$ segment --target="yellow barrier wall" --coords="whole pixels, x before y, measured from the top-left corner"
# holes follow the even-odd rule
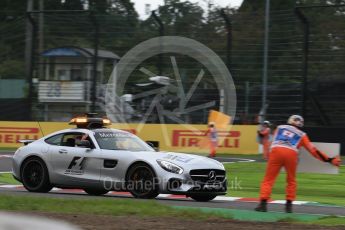
[[[207,127],[206,125],[181,125],[169,124],[165,125],[157,124],[113,124],[112,127],[129,131],[137,135],[146,141],[159,141],[161,151],[204,153],[209,151],[206,149],[202,149],[198,147],[198,142],[204,138]],[[22,145],[17,140],[24,139],[37,139],[43,136],[59,130],[74,127],[64,122],[6,122],[0,121],[0,147],[8,148],[18,147]],[[258,153],[258,145],[256,142],[256,126],[242,125],[233,125],[230,131],[220,130],[218,132],[220,143],[218,150],[219,153],[232,153],[243,154]]]

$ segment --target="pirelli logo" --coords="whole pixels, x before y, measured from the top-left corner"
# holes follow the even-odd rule
[[[205,136],[206,130],[198,132],[193,131],[189,130],[175,130],[173,131],[172,140],[172,146],[175,147],[198,147],[198,143],[203,139],[205,138]],[[218,133],[219,141],[220,139],[219,147],[228,148],[239,148],[240,146],[240,140],[241,132],[239,131],[219,131]]]
[[[19,140],[22,139],[38,139],[39,137],[39,130],[38,128],[30,127],[26,128],[20,127],[0,127],[0,143],[4,143],[9,144],[9,143],[13,144],[18,143]]]

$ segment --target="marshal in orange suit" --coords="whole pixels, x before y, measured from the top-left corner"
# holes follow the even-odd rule
[[[296,197],[296,172],[298,161],[298,149],[302,147],[306,148],[313,156],[321,161],[330,163],[336,166],[340,166],[340,158],[330,158],[324,153],[316,149],[316,148],[310,141],[306,133],[299,129],[304,126],[304,118],[298,115],[292,115],[288,120],[287,125],[282,125],[278,126],[275,132],[272,143],[266,170],[265,176],[261,184],[260,197],[260,204],[255,209],[256,211],[267,212],[267,200],[270,199],[272,188],[279,173],[282,167],[284,167],[287,173],[286,200],[285,211],[289,213],[292,212],[292,203]]]
[[[258,131],[259,143],[263,145],[263,158],[266,160],[268,160],[270,147],[271,143],[270,136],[271,138],[271,134],[270,123],[269,121],[264,121],[261,127]]]

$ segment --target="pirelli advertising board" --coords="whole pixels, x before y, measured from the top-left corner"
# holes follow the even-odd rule
[[[159,124],[112,124],[112,128],[115,128],[125,130],[137,135],[145,141],[155,141],[159,142],[159,147],[161,151],[187,152],[190,153],[204,153],[208,152],[208,148],[202,147],[201,143],[207,138],[205,135],[207,129],[207,125],[181,125],[167,124],[163,125]],[[17,142],[21,139],[37,139],[43,136],[59,130],[74,127],[65,122],[6,122],[0,121],[0,148],[15,148],[21,146],[21,144]],[[258,145],[256,142],[256,133],[257,127],[248,125],[235,125],[225,130],[218,130],[219,146],[217,152],[222,153],[247,154],[258,153]]]

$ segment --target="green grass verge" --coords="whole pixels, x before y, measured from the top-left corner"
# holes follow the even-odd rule
[[[221,216],[224,218],[229,218],[238,220],[249,221],[275,222],[280,221],[290,220],[295,222],[296,221],[315,221],[323,217],[319,215],[303,214],[291,214],[275,212],[258,212],[250,210],[239,210],[235,209],[217,208],[205,208],[207,207],[200,208],[196,208],[177,206],[173,207],[179,210],[200,210],[201,212]]]
[[[172,207],[160,204],[154,200],[122,199],[102,199],[54,198],[40,197],[4,195],[0,197],[0,210],[7,211],[29,211],[63,213],[91,214],[100,215],[123,216],[134,215],[142,217],[174,217],[184,219],[189,218],[199,220],[206,220],[210,218],[214,218],[233,219],[247,221],[277,221],[307,223],[325,225],[345,225],[345,218],[329,217],[324,217],[316,215],[306,215],[275,213],[260,213],[252,211],[214,208],[201,208],[179,207]]]
[[[1,173],[0,176],[0,184],[7,184],[16,185],[20,185],[21,183],[14,179],[11,173]]]
[[[179,210],[198,210],[209,215],[213,215],[224,218],[245,221],[273,222],[289,222],[294,223],[313,224],[333,226],[345,225],[345,218],[343,217],[328,216],[311,214],[297,214],[291,213],[291,214],[275,212],[266,212],[266,213],[247,210],[241,210],[218,208],[195,208],[187,207],[175,206],[173,207]]]
[[[17,148],[2,147],[0,147],[0,152],[14,152]]]
[[[312,220],[312,224],[324,225],[333,226],[344,225],[345,227],[345,218],[341,217],[343,218],[331,216],[326,216],[328,217],[323,217],[317,220],[313,221]]]
[[[297,200],[313,201],[328,204],[345,206],[344,192],[345,184],[345,166],[341,166],[339,175],[314,174],[310,173],[299,173],[297,176],[298,185],[297,194]],[[240,163],[238,164],[227,164],[225,165],[228,175],[228,183],[229,189],[227,195],[237,197],[259,197],[259,192],[260,184],[265,173],[266,163]],[[281,173],[275,184],[272,195],[272,199],[285,199],[285,185],[286,187],[285,179],[286,173]]]
[[[28,196],[18,196],[2,195],[0,198],[0,210],[15,211],[38,211],[45,212],[68,213],[109,215],[120,216],[127,215],[150,216],[154,216],[159,217],[163,216],[170,217],[168,216],[202,219],[208,218],[208,215],[197,210],[177,210],[167,206],[158,203],[152,200],[116,199],[89,199],[59,198],[34,197]]]

